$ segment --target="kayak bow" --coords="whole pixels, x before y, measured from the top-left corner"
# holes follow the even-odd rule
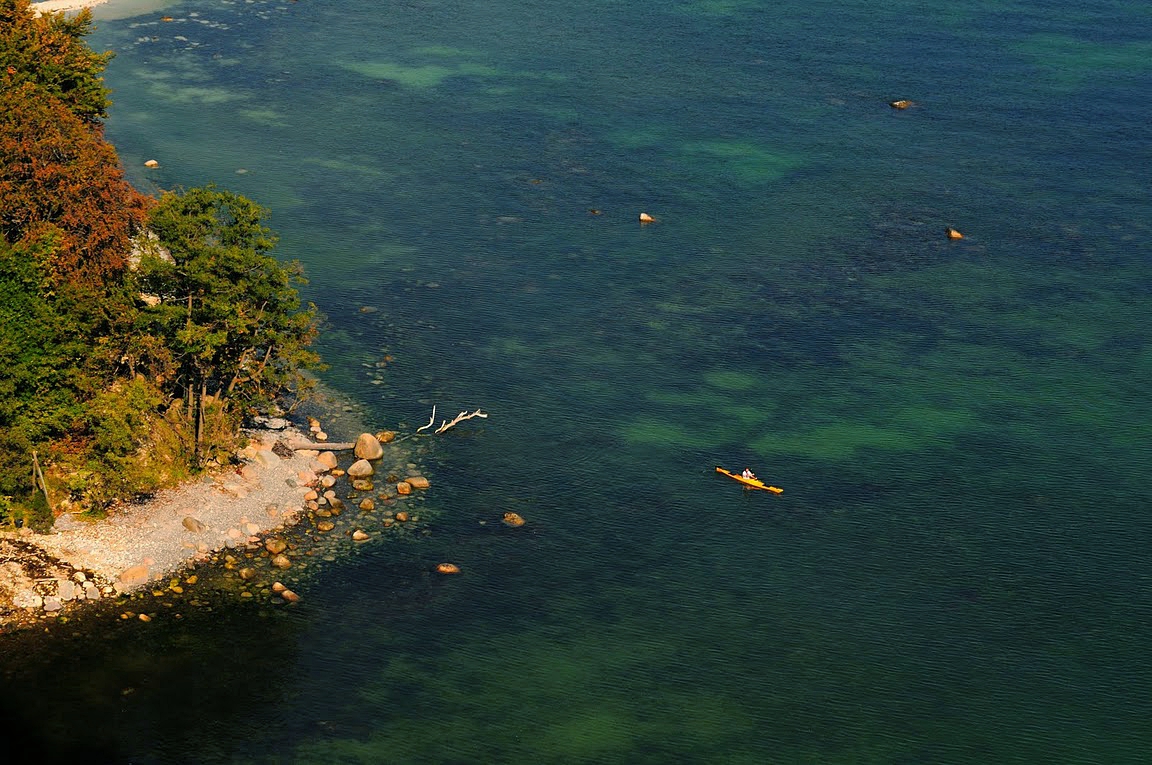
[[[779,494],[783,493],[783,489],[765,484],[764,482],[758,479],[748,479],[739,474],[733,473],[721,467],[717,466],[715,471],[731,478],[752,489],[759,489],[769,491],[775,494]]]

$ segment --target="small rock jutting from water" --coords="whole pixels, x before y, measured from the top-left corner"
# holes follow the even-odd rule
[[[358,529],[353,532],[351,536],[354,541],[365,541],[369,539],[369,535],[365,532],[359,529]]]
[[[647,224],[656,222],[656,218],[645,212],[641,212],[639,215],[639,222],[642,224]]]
[[[291,561],[285,554],[278,554],[271,559],[271,565],[277,568],[286,569],[291,566]]]
[[[913,105],[913,102],[909,100],[896,100],[889,102],[889,106],[894,109],[899,110],[904,110],[908,108]]]
[[[268,538],[264,544],[266,550],[273,555],[277,555],[283,552],[287,549],[287,544],[284,540],[277,538]]]
[[[504,524],[510,527],[516,528],[524,525],[525,521],[519,514],[512,512],[507,512],[503,514],[502,521]]]
[[[412,490],[412,486],[409,482],[405,481],[401,481],[396,484],[396,490],[399,495],[406,495],[410,494]]]
[[[374,435],[367,433],[362,433],[358,438],[355,444],[354,449],[355,456],[361,459],[368,460],[373,460],[380,459],[383,455],[383,449],[379,440]]]
[[[429,488],[430,484],[429,480],[423,476],[410,476],[404,480],[414,489],[424,490]]]
[[[319,521],[316,525],[317,529],[322,532],[327,532],[332,530],[335,526],[333,522],[325,520]]]
[[[281,593],[287,589],[283,583],[276,581],[271,585],[271,590],[276,593]]]
[[[436,566],[436,572],[442,574],[459,574],[461,570],[456,564],[444,562],[446,563],[441,563]]]
[[[288,589],[285,589],[279,593],[284,600],[288,602],[296,602],[300,600],[300,598],[297,594],[292,591]]]
[[[948,238],[954,240],[963,239],[964,235],[956,229],[951,227],[946,227],[946,234]]]
[[[155,168],[159,167],[159,163],[157,160],[152,159],[145,161],[144,166],[148,168]]]
[[[401,511],[396,513],[394,517],[397,522],[407,522],[409,519],[409,515],[406,511]]]

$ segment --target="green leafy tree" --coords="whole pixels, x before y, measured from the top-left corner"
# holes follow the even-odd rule
[[[143,255],[137,274],[141,290],[159,300],[140,314],[145,332],[160,339],[171,354],[174,393],[184,398],[193,426],[197,454],[201,453],[206,407],[218,403],[234,413],[258,408],[307,384],[302,371],[319,366],[319,357],[308,348],[317,335],[318,318],[314,305],[302,306],[296,286],[305,283],[299,263],[282,264],[270,254],[277,239],[264,224],[268,212],[255,203],[236,194],[210,186],[164,195],[152,211],[149,228],[157,238]]]

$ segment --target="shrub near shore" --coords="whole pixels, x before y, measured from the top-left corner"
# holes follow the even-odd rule
[[[295,287],[303,281],[298,265],[281,265],[271,254],[276,238],[263,225],[265,210],[243,197],[211,187],[164,194],[159,201],[142,195],[126,182],[116,151],[103,138],[102,123],[109,101],[101,75],[112,54],[91,52],[84,40],[91,27],[91,14],[32,16],[27,0],[0,0],[0,319],[0,478],[0,523],[22,522],[45,528],[59,509],[99,508],[173,484],[232,454],[241,417],[301,388],[303,371],[320,363],[308,347],[317,333],[316,309],[301,306]]]

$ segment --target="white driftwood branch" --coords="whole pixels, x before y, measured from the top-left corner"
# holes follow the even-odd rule
[[[428,424],[416,429],[417,433],[422,431],[433,426],[435,420],[436,406],[434,405],[430,419]]]
[[[478,408],[475,412],[469,413],[465,411],[460,412],[452,421],[443,421],[440,427],[434,432],[438,434],[442,433],[459,423],[465,420],[477,417],[483,418],[487,418],[488,414],[483,412]]]

